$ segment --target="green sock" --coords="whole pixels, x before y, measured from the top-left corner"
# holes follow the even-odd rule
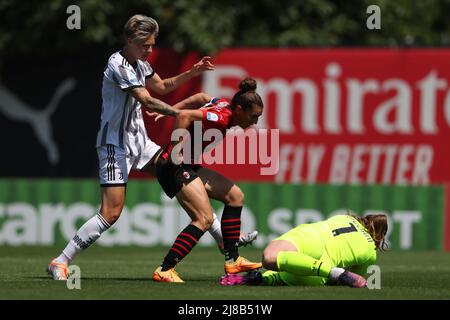
[[[280,286],[285,285],[285,284],[281,278],[280,273],[280,272],[273,271],[269,270],[270,271],[267,271],[262,274],[264,285],[271,286]]]
[[[319,276],[327,278],[331,270],[332,266],[327,262],[315,259],[302,253],[290,251],[282,251],[278,253],[277,262],[278,270],[287,272],[301,276]]]

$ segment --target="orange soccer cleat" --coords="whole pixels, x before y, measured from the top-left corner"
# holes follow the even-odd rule
[[[153,280],[157,282],[165,282],[182,283],[184,282],[177,273],[174,268],[164,271],[161,270],[161,267],[159,267],[154,271],[153,276]]]
[[[53,259],[47,267],[46,272],[51,275],[54,280],[62,280],[66,281],[68,278],[68,265],[65,263],[60,263],[56,262],[56,259]]]
[[[231,263],[225,263],[224,267],[225,273],[234,274],[241,272],[247,272],[253,270],[258,269],[262,267],[262,263],[258,262],[252,262],[248,260],[241,256],[239,256],[237,260],[235,262]]]

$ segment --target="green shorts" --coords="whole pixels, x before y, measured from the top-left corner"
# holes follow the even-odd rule
[[[273,240],[281,240],[288,241],[296,247],[298,252],[302,253],[319,260],[326,261],[333,264],[332,260],[329,257],[325,249],[325,240],[317,226],[302,224]],[[285,272],[280,272],[281,279],[288,285],[318,286],[322,286],[326,284],[328,280],[327,278],[316,276],[300,276]]]
[[[297,251],[312,257],[316,259],[320,259],[325,252],[325,243],[324,238],[316,226],[304,224],[305,225],[300,225],[293,229],[292,229],[274,240],[283,240],[288,241],[294,245],[297,249]]]

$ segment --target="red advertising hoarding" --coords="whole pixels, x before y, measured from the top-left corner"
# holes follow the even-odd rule
[[[262,128],[279,129],[279,169],[276,175],[260,175],[261,165],[212,165],[218,170],[235,181],[262,181],[304,183],[425,185],[450,181],[450,89],[450,50],[422,49],[259,49],[228,49],[220,52],[214,59],[216,69],[185,85],[167,100],[173,103],[201,90],[217,97],[231,98],[242,78],[250,76],[258,81],[258,91],[264,102],[264,113],[257,125]],[[163,77],[170,76],[187,69],[198,60],[194,54],[178,60],[174,55],[164,60],[165,53],[160,52],[152,56],[152,66]],[[155,126],[150,119],[146,119],[150,135],[162,145],[168,141],[171,125],[170,120]]]

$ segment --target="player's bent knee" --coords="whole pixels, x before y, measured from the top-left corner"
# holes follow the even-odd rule
[[[262,260],[263,267],[269,270],[272,270],[277,271],[278,267],[277,266],[277,252],[274,251],[270,249],[265,249],[263,253]]]
[[[102,215],[105,219],[110,225],[114,224],[119,218],[121,214],[122,210],[122,206],[118,206],[120,207],[117,207],[105,210],[104,208],[102,211]]]
[[[204,231],[207,231],[212,225],[214,220],[212,215],[201,215],[192,220],[194,221],[197,226]]]
[[[207,215],[209,216],[205,216],[203,220],[203,223],[206,231],[207,230],[212,226],[214,220],[213,215]]]

